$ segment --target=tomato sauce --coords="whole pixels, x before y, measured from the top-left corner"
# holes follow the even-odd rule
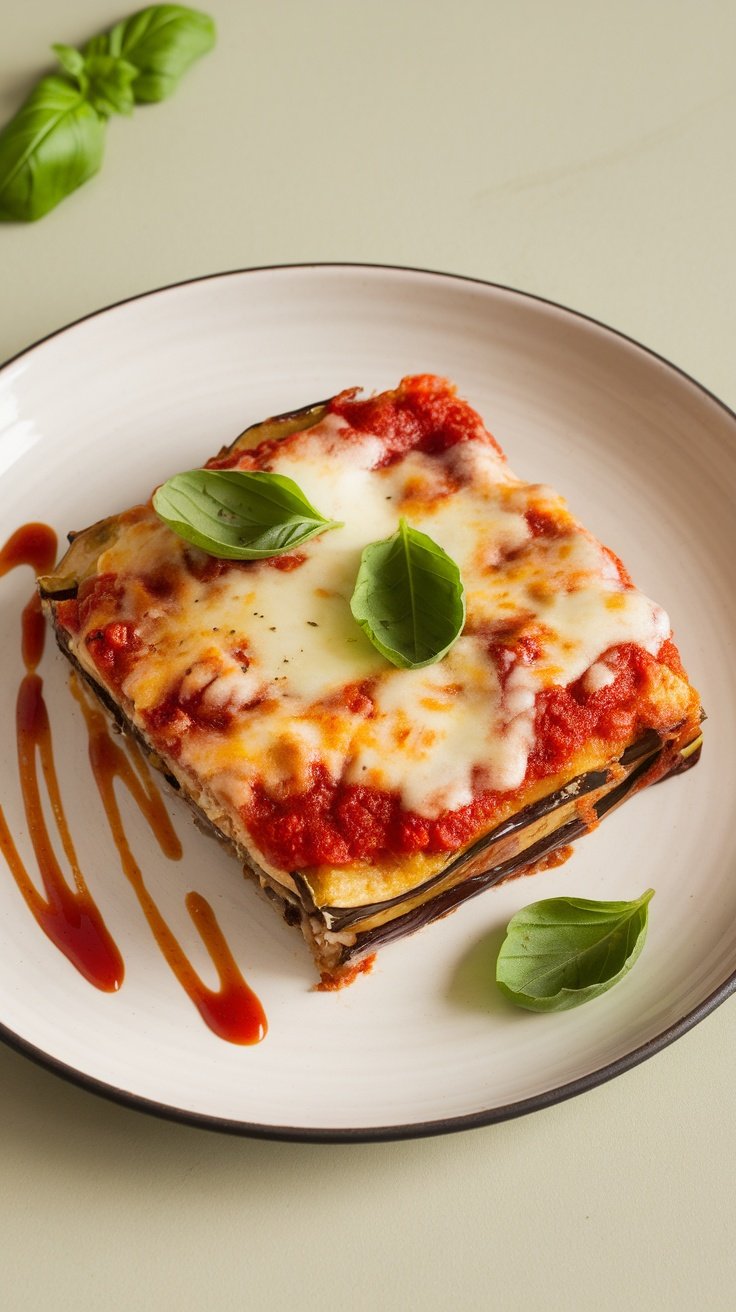
[[[473,438],[492,445],[502,457],[502,452],[475,410],[457,396],[454,387],[446,380],[430,375],[419,375],[403,379],[398,388],[375,397],[358,399],[358,389],[346,390],[328,402],[326,411],[344,420],[346,427],[340,438],[348,442],[353,436],[368,433],[382,441],[384,452],[376,467],[383,467],[400,459],[409,451],[415,449],[431,454],[439,453]],[[268,471],[276,453],[282,454],[293,443],[298,443],[303,434],[297,432],[284,438],[269,438],[249,450],[227,452],[209,461],[207,467],[215,469],[239,468]]]
[[[292,572],[300,567],[308,559],[305,554],[298,552],[293,552],[266,559],[263,563],[267,566],[283,572]]]
[[[259,847],[274,864],[290,869],[419,852],[437,853],[451,850],[471,840],[515,794],[480,788],[468,806],[430,818],[402,809],[399,796],[361,785],[334,783],[321,766],[314,767],[310,789],[277,799],[257,785],[242,816]],[[582,679],[567,687],[553,687],[538,694],[536,705],[535,743],[529,758],[524,786],[562,770],[584,744],[592,739],[620,743],[657,724],[640,719],[647,703],[641,696],[654,666],[662,662],[677,672],[679,656],[673,643],[664,643],[658,660],[631,643],[609,651],[606,658],[617,674],[612,684],[592,693],[586,692]]]
[[[539,537],[554,538],[562,536],[569,530],[566,522],[549,511],[542,508],[534,508],[525,511],[525,519],[532,537]]]
[[[472,439],[490,442],[501,455],[501,450],[487,431],[479,415],[464,401],[457,397],[455,390],[446,380],[430,375],[419,375],[404,379],[396,390],[365,399],[356,399],[355,390],[342,393],[330,403],[329,410],[345,420],[353,431],[376,435],[382,440],[385,453],[378,467],[388,465],[400,459],[410,450],[419,450],[429,454],[435,454]]]
[[[109,684],[119,689],[130,670],[142,645],[134,624],[128,621],[112,621],[100,629],[93,630],[85,637],[85,644],[96,665]]]
[[[164,699],[150,709],[141,713],[149,735],[162,746],[171,758],[178,759],[181,753],[182,735],[199,732],[227,733],[234,718],[234,711],[227,705],[209,704],[207,700],[208,684],[186,697],[182,691],[182,680],[179,680],[170,690]]]

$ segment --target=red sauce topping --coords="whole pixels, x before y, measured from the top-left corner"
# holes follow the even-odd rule
[[[341,438],[348,442],[353,434],[369,433],[382,440],[384,454],[377,467],[388,465],[400,459],[409,451],[415,449],[430,453],[439,453],[471,439],[489,443],[503,456],[502,452],[475,410],[457,396],[455,388],[446,380],[432,375],[419,375],[403,379],[398,388],[375,397],[357,399],[358,389],[346,390],[328,403],[328,412],[343,418],[347,427]],[[302,432],[297,432],[285,438],[269,438],[250,450],[227,452],[209,461],[207,468],[240,468],[268,470],[275,455],[301,440]]]
[[[557,518],[549,511],[539,508],[526,510],[525,515],[526,522],[532,537],[547,537],[552,538],[563,536],[568,530],[568,526],[564,521]]]
[[[228,705],[210,704],[206,698],[209,684],[186,697],[182,691],[182,680],[178,680],[163,700],[150,709],[142,712],[142,716],[151,735],[165,746],[169,755],[178,760],[182,745],[182,735],[197,731],[226,733],[234,719],[234,710]],[[213,672],[212,683],[216,676]]]
[[[379,464],[387,465],[400,459],[410,450],[419,450],[429,454],[438,453],[471,439],[489,442],[502,454],[499,447],[488,433],[479,415],[464,401],[457,397],[454,387],[445,380],[431,375],[419,375],[403,379],[397,390],[361,400],[357,398],[354,390],[342,393],[330,403],[330,411],[346,420],[353,431],[373,434],[382,439],[386,454]]]
[[[200,582],[210,582],[219,577],[225,570],[236,566],[238,562],[229,561],[209,555],[203,551],[193,547],[185,549],[183,559],[189,573]]]
[[[624,588],[630,589],[634,589],[634,584],[630,574],[621,560],[613,550],[601,543],[601,547],[604,553],[616,568],[620,581]]]
[[[119,688],[134,664],[136,653],[140,650],[142,645],[134,624],[129,621],[112,621],[100,629],[92,630],[85,638],[86,645],[95,663],[110,685]]]
[[[391,854],[449,851],[471,840],[515,794],[479,788],[474,800],[465,807],[429,818],[402,809],[398,795],[359,785],[332,782],[323,766],[313,767],[312,787],[298,794],[276,798],[257,785],[242,816],[261,850],[276,864],[291,870],[322,864],[339,864]],[[585,690],[583,678],[568,687],[554,687],[538,694],[536,705],[535,744],[529,758],[525,784],[560,771],[584,744],[594,738],[614,742],[625,741],[647,727],[657,727],[656,712],[642,693],[658,660],[631,643],[607,652],[606,659],[617,671],[613,683],[591,694]],[[674,669],[680,658],[673,644],[665,643],[659,660]]]
[[[295,570],[307,560],[306,555],[297,551],[262,560],[234,560],[217,558],[195,548],[187,548],[184,553],[184,560],[187,570],[197,581],[208,583],[218,578],[224,573],[234,570],[238,570],[245,573],[265,567],[273,568],[286,572]],[[243,462],[238,458],[237,462],[243,467]]]
[[[301,566],[308,559],[305,554],[298,552],[284,554],[280,556],[268,558],[263,562],[265,565],[283,572],[292,572]]]
[[[70,632],[76,634],[88,625],[92,616],[99,620],[102,614],[107,614],[111,617],[116,614],[123,592],[116,575],[109,573],[94,576],[80,583],[76,598],[62,600],[56,603],[56,617],[59,623]]]

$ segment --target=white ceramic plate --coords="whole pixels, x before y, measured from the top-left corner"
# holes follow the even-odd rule
[[[88,883],[125,958],[126,978],[119,994],[100,994],[82,979],[36,927],[5,867],[0,868],[0,1032],[9,1043],[89,1088],[149,1111],[216,1128],[281,1137],[339,1139],[411,1136],[482,1124],[544,1106],[618,1074],[677,1037],[727,996],[736,982],[736,832],[727,800],[736,795],[735,589],[736,417],[690,379],[636,344],[560,307],[497,286],[419,271],[336,265],[241,271],[168,288],[100,312],[34,346],[0,370],[0,541],[30,518],[48,521],[62,535],[142,498],[171,472],[194,465],[250,423],[357,384],[384,389],[409,372],[448,374],[484,416],[521,475],[558,486],[587,524],[622,555],[640,587],[668,608],[685,660],[710,712],[702,761],[695,770],[635,798],[579,844],[563,868],[487,892],[415,937],[384,950],[373,973],[339,994],[316,994],[307,950],[214,843],[198,834],[174,798],[169,806],[187,850],[181,867],[165,862],[133,809],[126,810],[128,830],[152,891],[204,974],[206,960],[184,909],[185,892],[196,888],[212,901],[238,959],[266,1007],[271,1032],[257,1048],[232,1047],[208,1032],[161,957],[117,861],[86,761],[86,736],[67,689],[65,663],[49,650],[43,666],[66,803]],[[493,986],[495,954],[507,919],[524,903],[563,893],[606,898],[632,898],[653,885],[648,946],[630,977],[600,1000],[568,1014],[538,1016],[511,1009]],[[10,727],[20,669],[16,618],[29,590],[29,573],[17,571],[0,582],[1,723]],[[0,798],[27,857],[11,734],[7,727]]]

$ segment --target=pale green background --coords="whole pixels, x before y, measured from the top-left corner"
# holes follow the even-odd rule
[[[214,0],[220,46],[191,73],[173,100],[111,124],[104,173],[37,226],[0,228],[0,358],[100,305],[168,282],[234,267],[312,260],[359,260],[417,265],[489,278],[557,299],[629,333],[678,363],[733,406],[736,311],[734,169],[736,10],[731,1],[463,0],[271,0]],[[160,1122],[97,1100],[0,1047],[0,1303],[4,1309],[325,1309],[573,1309],[731,1309],[736,1306],[734,1224],[736,1007],[729,1003],[676,1045],[622,1078],[573,1101],[516,1122],[427,1142],[334,1148],[250,1142]],[[43,66],[50,41],[79,42],[126,11],[114,0],[28,0],[4,15],[0,65],[0,115],[9,115]]]

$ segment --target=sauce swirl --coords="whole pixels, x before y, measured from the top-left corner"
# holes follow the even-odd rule
[[[23,899],[43,932],[91,984],[107,993],[117,990],[124,979],[123,959],[88,888],[80,868],[62,804],[42,681],[35,671],[44,650],[45,625],[38,598],[35,594],[23,609],[21,647],[25,671],[19,687],[16,704],[16,734],[19,775],[27,826],[43,887],[43,894],[38,890],[28,874],[9,829],[4,812],[0,806],[0,846]],[[56,556],[56,534],[44,524],[32,523],[17,530],[0,550],[0,577],[17,567],[29,564],[37,574],[51,570]],[[75,885],[67,883],[54,850],[42,806],[39,772],[39,763],[54,821]]]
[[[244,979],[219,926],[212,907],[202,895],[191,891],[186,898],[187,909],[216,969],[220,985],[216,990],[207,987],[198,974],[147,889],[142,874],[128,843],[114,787],[116,778],[126,788],[148,822],[164,854],[174,861],[181,857],[182,850],[148,767],[137,745],[129,738],[124,739],[126,751],[111,737],[105,716],[89,701],[75,676],[72,691],[82,710],[88,730],[90,761],[113,839],[117,848],[124,873],[132,887],[159,948],[173,973],[207,1025],[220,1037],[234,1043],[249,1044],[259,1042],[267,1033],[267,1021],[259,1000]]]
[[[104,991],[115,992],[124,981],[123,959],[101,916],[80,868],[62,802],[42,681],[36,672],[45,648],[45,622],[38,596],[34,595],[22,611],[21,648],[25,672],[19,688],[16,705],[16,732],[19,775],[27,826],[44,891],[39,892],[25,867],[0,806],[0,850],[28,907],[43,932],[91,984]],[[189,892],[185,906],[216,969],[220,987],[214,990],[205,985],[149,893],[128,842],[115,793],[116,778],[126,788],[150,826],[163,853],[172,861],[181,858],[181,846],[147,765],[137,746],[128,738],[125,751],[111,738],[104,715],[85,698],[75,675],[71,688],[83,712],[88,732],[90,762],[120,861],[162,954],[207,1026],[220,1037],[235,1044],[254,1044],[266,1036],[267,1022],[262,1005],[243,977],[208,901],[199,893]],[[19,566],[31,566],[36,574],[50,572],[56,557],[57,535],[45,524],[31,523],[16,530],[0,550],[0,577]],[[49,806],[73,879],[73,888],[64,876],[51,839],[42,804],[41,777],[45,785]]]

